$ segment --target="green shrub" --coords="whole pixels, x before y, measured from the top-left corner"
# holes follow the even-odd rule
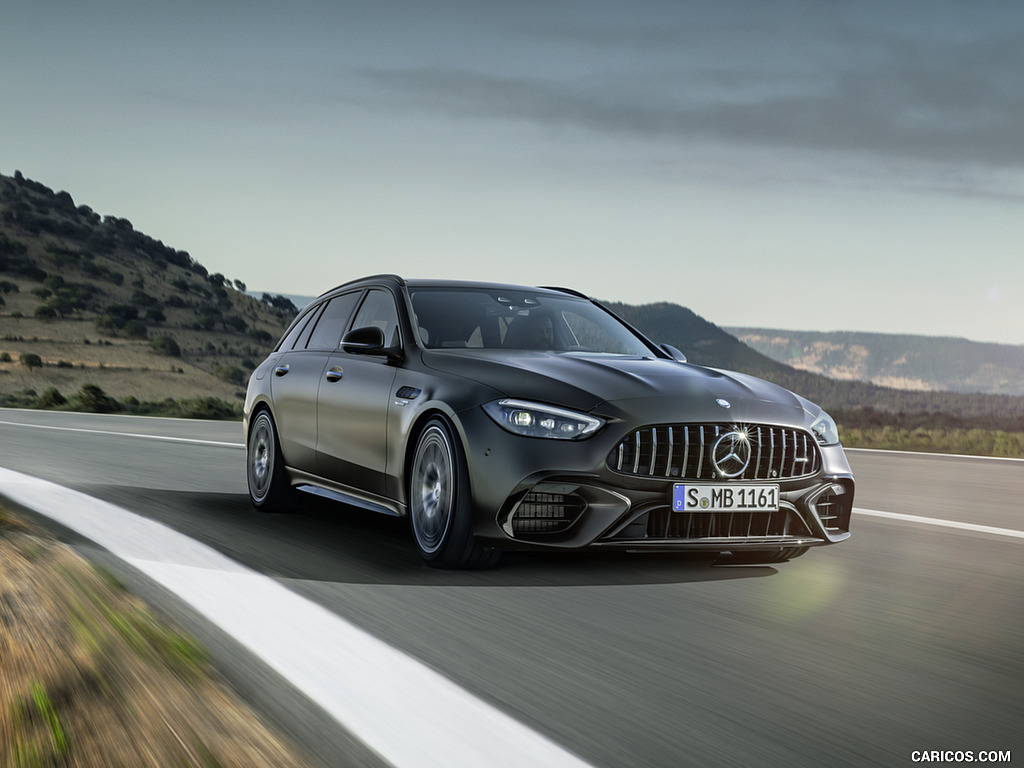
[[[230,419],[237,418],[239,414],[239,409],[220,399],[211,397],[202,397],[191,400],[180,401],[180,415],[187,418],[208,419]]]
[[[94,384],[85,384],[73,397],[71,402],[76,410],[100,413],[110,413],[120,410],[119,404],[98,386]]]
[[[129,320],[124,326],[123,331],[130,337],[145,339],[148,335],[148,331],[144,322],[137,320]]]
[[[166,356],[177,357],[181,357],[181,349],[173,337],[165,335],[154,337],[150,342],[150,346],[155,352]]]
[[[40,396],[36,404],[37,408],[56,408],[66,405],[68,401],[56,388],[50,387]]]
[[[227,382],[240,385],[246,383],[247,377],[246,373],[241,369],[236,366],[224,365],[217,367],[214,372],[218,377]]]

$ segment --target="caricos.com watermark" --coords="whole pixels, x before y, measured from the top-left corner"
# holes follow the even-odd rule
[[[993,750],[985,751],[961,750],[916,750],[911,753],[911,760],[916,763],[1011,763],[1011,751],[997,751]]]

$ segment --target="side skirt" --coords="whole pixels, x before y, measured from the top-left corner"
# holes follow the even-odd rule
[[[404,505],[392,500],[374,496],[304,472],[287,468],[291,483],[295,489],[309,494],[354,506],[378,513],[396,517],[405,517],[407,513]]]

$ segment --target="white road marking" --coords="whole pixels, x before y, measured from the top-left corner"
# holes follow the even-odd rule
[[[856,507],[853,510],[855,514],[898,520],[902,521],[963,530],[1001,536],[1024,539],[1024,531],[1015,530],[950,520],[938,519],[885,511],[864,509]]]
[[[396,768],[503,766],[552,766],[556,768],[588,768],[588,764],[555,743],[474,696],[440,674],[320,606],[169,527],[65,487],[0,467],[0,492],[16,502],[33,509],[82,534],[168,588],[274,668]]]
[[[29,427],[27,428],[103,435],[138,438],[161,441],[238,448],[244,448],[244,444],[240,442],[231,442],[204,440],[195,438],[185,438],[162,435],[123,432],[112,430],[106,430],[23,423],[24,422],[0,421],[0,425],[8,426]]]
[[[1015,457],[962,454],[917,451],[890,449],[881,449],[861,448],[842,446],[845,452],[892,454],[907,456],[934,457],[1009,462],[1024,462],[1024,458]]]

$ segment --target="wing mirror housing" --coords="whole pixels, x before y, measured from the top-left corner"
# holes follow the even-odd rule
[[[385,346],[385,339],[383,330],[375,326],[369,326],[352,329],[344,335],[340,344],[343,351],[354,354],[377,355],[387,356],[392,359],[401,358],[399,350]]]
[[[684,353],[674,346],[667,344],[661,344],[660,348],[674,360],[683,363],[687,362],[687,359]]]

